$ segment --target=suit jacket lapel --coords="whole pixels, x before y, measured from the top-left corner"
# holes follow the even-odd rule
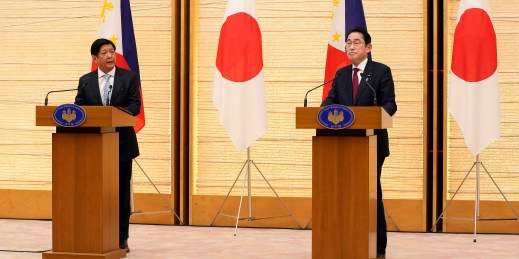
[[[360,76],[360,72],[358,76],[359,78],[359,86],[357,92],[356,98],[354,99],[355,101],[354,105],[357,105],[358,101],[362,98],[360,98],[364,93],[368,87],[366,84],[366,77],[371,74],[372,69],[372,65],[371,60],[368,59],[368,60],[365,67],[363,72],[364,78]]]
[[[353,90],[352,81],[352,65],[349,65],[346,69],[344,73],[346,74],[345,76],[346,80],[345,87],[346,95],[345,93],[346,98],[346,102],[345,104],[346,106],[350,106],[353,105],[353,101],[352,94]]]
[[[113,103],[115,103],[115,101],[120,92],[121,92],[123,84],[123,78],[122,71],[120,68],[116,67],[114,78],[114,82],[113,89],[110,102]]]
[[[96,98],[96,103],[93,105],[98,105],[102,106],[103,105],[102,98],[100,93],[99,80],[98,70],[93,71],[93,75],[88,84],[88,85],[92,86],[88,88],[93,92],[93,93]]]

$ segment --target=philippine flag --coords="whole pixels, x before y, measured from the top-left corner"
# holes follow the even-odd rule
[[[102,8],[100,24],[97,34],[97,38],[103,38],[111,40],[116,46],[116,66],[132,71],[140,75],[138,59],[134,31],[130,4],[129,0],[105,0]],[[136,123],[134,127],[135,131],[138,132],[145,126],[144,104],[142,96],[142,90],[139,84],[139,89],[141,93],[141,101],[140,114],[136,116]],[[98,68],[96,63],[92,61],[92,71]]]
[[[220,121],[224,126],[237,150],[241,152],[247,148],[262,135],[267,131],[266,101],[265,97],[261,32],[257,20],[254,0],[228,0],[223,26],[221,28],[216,59],[216,65],[214,81],[213,102],[219,112]]]
[[[500,101],[498,84],[497,59],[497,49],[496,36],[490,16],[490,8],[487,0],[461,0],[457,23],[454,35],[448,102],[450,111],[462,130],[467,145],[472,154],[476,155],[483,151],[486,147],[500,136]]]
[[[331,28],[329,34],[328,41],[326,62],[324,83],[333,79],[337,70],[351,63],[347,57],[345,50],[346,33],[354,28],[363,28],[367,30],[366,22],[362,2],[361,0],[337,0],[333,1],[332,20]],[[331,88],[332,82],[325,85],[324,84],[322,100],[326,99]]]

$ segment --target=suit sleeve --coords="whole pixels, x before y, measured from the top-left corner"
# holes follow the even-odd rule
[[[321,104],[320,106],[322,107],[333,104],[337,104],[339,102],[338,98],[337,87],[337,81],[339,80],[333,80],[331,89],[330,90],[328,93],[328,95],[325,99]],[[336,75],[340,72],[336,72],[335,79],[338,79],[338,75]]]
[[[391,71],[389,67],[385,66],[385,68],[380,78],[379,91],[379,100],[378,102],[391,117],[396,113],[397,109],[394,81],[393,80]]]
[[[86,83],[86,81],[83,77],[81,78],[80,79],[78,85],[78,90],[77,94],[75,98],[74,104],[79,105],[87,105],[86,97],[85,94],[84,87]]]
[[[138,75],[134,73],[131,73],[131,77],[129,78],[128,87],[127,98],[125,102],[125,106],[120,106],[123,108],[129,111],[135,116],[139,114],[140,112],[141,103],[140,86],[140,80]]]

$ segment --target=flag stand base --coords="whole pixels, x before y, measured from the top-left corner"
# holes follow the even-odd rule
[[[279,196],[275,190],[260,170],[253,160],[250,159],[250,146],[247,149],[247,159],[244,163],[238,175],[229,190],[224,200],[218,210],[210,225],[212,226],[219,215],[234,218],[236,219],[234,234],[235,237],[237,233],[238,224],[239,220],[245,220],[250,221],[268,219],[280,217],[286,217],[290,216],[301,230],[302,228],[297,221],[288,207]],[[289,214],[287,215],[268,217],[261,218],[253,217],[252,214],[251,175],[251,165],[253,165],[274,193],[285,209]],[[247,166],[247,172],[245,175],[244,173],[242,189],[240,197],[240,201],[237,214],[236,216],[220,213],[223,207],[229,197],[231,192],[242,173],[243,173],[245,166]],[[247,196],[248,202],[248,217],[240,217],[241,208],[244,194],[245,185],[246,181],[248,192]]]
[[[490,220],[519,220],[519,216],[497,184],[484,165],[479,159],[479,154],[476,155],[476,160],[470,169],[467,173],[455,192],[451,200],[448,201],[447,205],[435,222],[431,229],[432,232],[440,220],[440,219],[463,220],[474,220],[474,237],[473,241],[476,242],[476,237],[477,221]],[[480,166],[482,166],[486,173],[490,178],[516,217],[514,218],[480,218],[480,191],[479,178]],[[476,178],[475,203],[475,207],[474,218],[454,218],[444,217],[443,215],[449,207],[462,186],[474,168],[475,166]]]

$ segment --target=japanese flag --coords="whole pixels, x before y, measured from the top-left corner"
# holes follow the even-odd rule
[[[448,104],[451,113],[461,128],[467,145],[472,154],[477,155],[500,136],[500,106],[497,64],[497,49],[496,36],[490,16],[490,8],[487,0],[461,0],[456,29],[454,35]]]
[[[229,134],[234,145],[240,152],[246,149],[262,135],[267,131],[266,101],[265,97],[261,32],[257,20],[254,1],[250,0],[229,0],[221,29],[216,60],[216,66],[214,79],[213,102],[219,112],[219,119]]]

